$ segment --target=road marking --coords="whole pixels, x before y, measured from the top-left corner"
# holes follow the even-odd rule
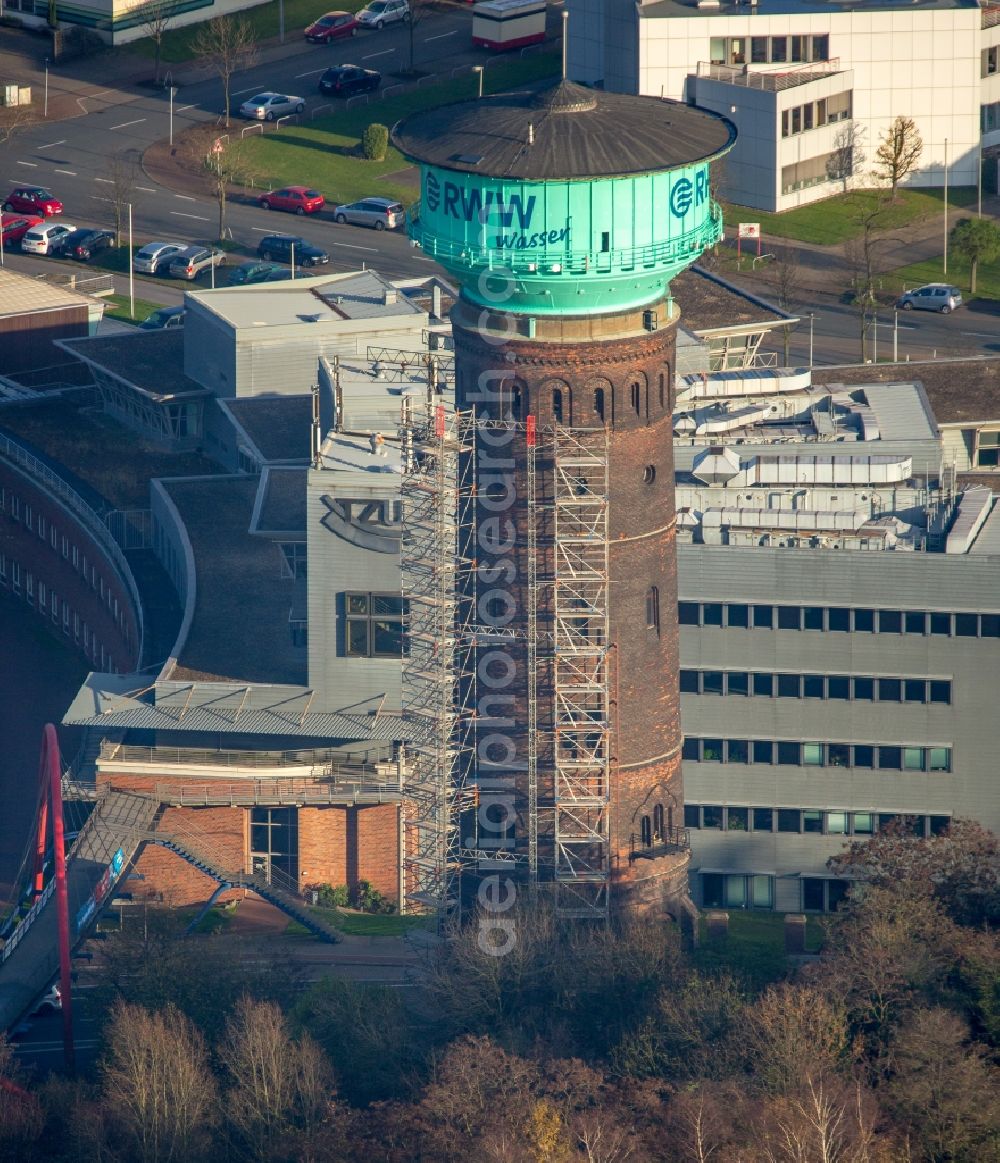
[[[22,161],[18,161],[16,164],[23,166],[34,168],[38,168],[37,163],[33,163]]]
[[[396,48],[391,48],[386,50],[364,56],[360,59],[365,60],[369,60],[386,55],[392,54],[396,52]]]
[[[179,216],[194,219],[201,221],[209,221],[210,219],[206,217],[197,215],[180,212],[169,212],[174,216]]]
[[[448,32],[431,37],[424,38],[425,43],[457,34],[457,29],[454,29]]]
[[[327,71],[324,69],[317,69],[310,71],[295,75],[294,79],[298,79],[314,75]]]
[[[115,130],[127,127],[144,122],[147,119],[142,118],[117,125],[109,128],[113,131]]]
[[[258,232],[266,235],[270,235],[276,232],[270,229],[264,228],[250,228],[254,232]]]
[[[143,192],[156,193],[157,191],[153,188],[138,186],[137,185],[136,189]]]
[[[97,183],[107,184],[114,184],[113,180],[98,177],[94,179]]]
[[[996,340],[998,337],[998,332],[990,333],[963,332],[959,333],[964,336],[971,337],[988,338]]]
[[[251,93],[259,93],[263,91],[257,86],[250,88],[238,91],[230,94],[231,97],[234,97]]]
[[[77,176],[77,172],[64,169],[55,169],[54,172],[64,174],[71,176]]]
[[[65,139],[37,147],[38,150],[42,150],[55,147],[65,143]]]
[[[97,196],[91,195],[91,200],[98,200],[104,202],[110,202],[112,199],[101,196]]]
[[[192,103],[180,107],[175,110],[176,113],[180,113],[196,106]]]
[[[359,250],[374,253],[378,252],[377,248],[372,248],[361,246],[334,242],[332,245],[343,248]]]
[[[181,200],[194,201],[198,200],[195,197],[176,194],[174,196]]]

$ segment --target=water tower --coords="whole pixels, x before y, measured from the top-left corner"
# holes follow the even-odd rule
[[[456,439],[457,640],[474,643],[456,679],[457,717],[438,726],[461,746],[437,749],[437,766],[464,747],[466,768],[453,771],[450,817],[430,764],[408,849],[412,896],[448,907],[457,900],[456,875],[471,867],[505,885],[549,885],[562,915],[602,917],[615,910],[680,912],[688,907],[679,710],[675,524],[671,418],[678,310],[669,281],[722,236],[721,212],[710,196],[709,164],[732,148],[736,130],[725,118],[679,103],[593,90],[562,80],[413,114],[394,129],[394,142],[421,167],[421,199],[411,236],[462,288],[453,312],[457,412],[475,419]],[[439,640],[423,650],[414,636],[417,669],[426,672],[450,649],[447,623],[438,622]],[[415,624],[431,629],[435,598],[419,584],[409,591]]]

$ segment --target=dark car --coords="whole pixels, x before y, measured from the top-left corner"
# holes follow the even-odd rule
[[[364,68],[354,65],[346,64],[327,69],[322,75],[319,82],[319,88],[322,93],[340,96],[347,96],[358,93],[377,90],[381,84],[382,76],[378,71]]]
[[[354,14],[341,11],[334,11],[326,14],[307,27],[304,33],[306,39],[313,43],[328,43],[333,40],[357,35],[358,24]]]
[[[60,249],[60,254],[84,262],[88,261],[95,255],[114,246],[114,234],[105,230],[81,229],[74,232],[65,239]]]
[[[262,260],[278,260],[305,267],[325,264],[329,262],[329,255],[320,248],[308,243],[300,237],[281,235],[265,236],[259,243],[258,254]]]
[[[183,326],[185,312],[185,308],[181,306],[161,307],[154,311],[139,325],[142,330],[156,330],[175,329]]]
[[[227,278],[226,285],[231,286],[249,285],[269,281],[272,275],[276,276],[280,273],[281,277],[291,277],[291,271],[286,268],[272,262],[245,262],[233,269]]]

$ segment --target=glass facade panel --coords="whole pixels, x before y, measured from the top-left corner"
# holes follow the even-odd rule
[[[749,743],[745,740],[730,740],[727,745],[727,755],[729,763],[736,763],[747,764],[749,761]]]
[[[752,808],[752,819],[754,831],[762,831],[769,832],[773,831],[773,808]]]
[[[729,627],[746,628],[749,626],[749,607],[745,605],[736,605],[730,604],[727,608],[727,623]]]
[[[774,608],[769,605],[754,605],[752,608],[753,624],[754,628],[762,628],[773,629]]]
[[[734,831],[745,832],[749,830],[749,809],[745,807],[731,807],[727,809],[727,831]]]
[[[907,747],[903,749],[903,766],[904,770],[917,771],[923,770],[923,761],[924,759],[923,748],[917,747]]]
[[[813,743],[807,742],[802,745],[803,764],[807,766],[822,766],[824,759],[824,749],[822,744],[817,742]]]

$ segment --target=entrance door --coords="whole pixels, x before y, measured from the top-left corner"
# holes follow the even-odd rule
[[[250,834],[250,847],[251,869],[256,873],[262,873],[270,884],[273,876],[283,885],[297,885],[298,873],[298,853],[297,810],[293,808],[278,808],[256,807],[251,809]]]

